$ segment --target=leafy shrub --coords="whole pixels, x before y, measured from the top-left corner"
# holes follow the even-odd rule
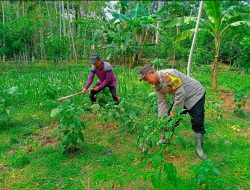
[[[11,114],[10,116],[11,109],[12,111],[14,107],[14,103],[11,100],[13,97],[17,95],[17,87],[11,87],[11,88],[4,90],[0,91],[0,126],[3,125],[5,125],[11,118]]]
[[[48,108],[50,110],[56,107],[57,107],[57,103],[56,99],[58,98],[58,92],[60,92],[61,88],[54,85],[55,86],[50,85],[44,90],[44,94],[47,98],[44,104],[45,104],[46,108]]]
[[[103,124],[105,124],[111,119],[116,120],[120,128],[128,132],[133,132],[137,125],[138,117],[138,115],[140,111],[127,102],[126,102],[122,100],[119,104],[112,102],[107,103],[104,109],[100,110],[99,115],[98,115],[100,119],[103,115],[105,115],[104,119]]]
[[[11,166],[14,168],[22,168],[28,164],[30,163],[30,159],[26,152],[25,152],[22,150],[18,150],[17,152],[13,154],[10,160],[11,162]]]
[[[59,148],[63,151],[67,150],[69,148],[77,148],[79,141],[84,142],[84,135],[82,131],[86,127],[84,122],[82,121],[81,117],[84,112],[84,111],[81,106],[77,105],[74,104],[69,101],[68,101],[54,109],[51,110],[51,112],[50,116],[56,120],[60,124],[55,128],[53,136],[57,136],[59,141],[63,141]]]
[[[236,59],[234,63],[234,66],[237,66],[243,68],[243,71],[249,72],[250,68],[250,64],[249,62],[250,56],[249,51],[250,53],[250,37],[244,37],[240,42],[240,47],[241,45],[240,49],[237,45],[236,49],[237,48],[244,52],[245,53],[241,53]]]
[[[142,54],[143,58],[152,58],[159,57],[164,59],[166,57],[166,53],[163,51],[161,51],[161,47],[157,44],[145,44],[144,49],[143,47],[143,52]]]
[[[213,100],[211,99],[210,101],[209,99],[205,105],[205,109],[209,111],[214,119],[222,119],[223,117],[223,101],[219,101]]]
[[[144,124],[144,133],[138,137],[139,144],[145,154],[149,154],[148,162],[152,164],[154,170],[149,171],[146,177],[150,177],[154,188],[159,189],[173,189],[176,187],[178,179],[176,170],[173,165],[173,164],[166,161],[166,149],[168,148],[168,144],[163,144],[159,143],[159,139],[164,135],[167,142],[171,142],[170,141],[173,135],[174,131],[175,124],[180,122],[185,116],[181,114],[179,109],[178,113],[169,119],[165,116],[155,119],[149,118]]]
[[[162,68],[166,67],[166,59],[155,58],[151,63],[150,65],[155,67],[154,68],[158,70],[158,69],[162,69]]]
[[[47,50],[47,54],[50,59],[57,63],[58,62],[63,59],[67,59],[70,55],[70,51],[68,46],[69,44],[68,39],[65,37],[56,36],[52,36],[47,39],[45,43],[45,49]]]
[[[234,112],[235,113],[239,115],[240,116],[244,116],[245,114],[244,110],[241,109],[246,105],[247,99],[247,95],[243,92],[238,92],[233,95],[234,100],[233,103],[236,104],[236,105],[233,110]]]
[[[197,175],[198,181],[199,189],[203,190],[208,189],[210,189],[210,187],[213,183],[214,185],[213,179],[216,179],[219,174],[219,170],[215,167],[213,162],[211,161],[204,161],[201,166],[196,175]]]

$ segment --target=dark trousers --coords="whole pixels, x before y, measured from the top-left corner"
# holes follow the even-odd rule
[[[200,100],[189,110],[188,110],[184,107],[186,110],[181,113],[184,114],[189,113],[189,114],[191,117],[192,128],[196,133],[200,133],[205,134],[204,120],[204,116],[205,108],[204,110],[205,98],[205,93]],[[171,111],[173,104],[172,105],[169,110],[169,112]],[[180,122],[177,122],[177,126],[179,123]]]
[[[117,88],[114,86],[108,86],[109,90],[112,95],[113,101],[118,102],[119,102],[119,99],[117,93]],[[96,102],[97,95],[100,91],[101,93],[101,90],[97,91],[95,91],[91,90],[90,93],[90,99],[93,103]],[[101,84],[97,83],[96,83],[94,87],[98,86],[99,85]]]

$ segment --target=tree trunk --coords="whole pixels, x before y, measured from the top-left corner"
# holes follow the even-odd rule
[[[76,62],[77,62],[77,55],[75,46],[73,32],[73,28],[71,22],[71,14],[69,10],[69,3],[67,0],[67,13],[69,20],[69,31],[68,29],[69,35],[69,39],[70,39],[72,44],[73,56]]]
[[[22,16],[26,15],[25,14],[25,5],[23,1],[22,2]]]
[[[173,61],[172,67],[173,69],[176,62],[176,49],[174,46],[174,50]],[[180,32],[180,27],[178,26],[176,26],[176,34],[177,36]]]
[[[20,15],[19,10],[19,3],[16,3],[16,19],[20,18],[19,17],[19,13]]]
[[[192,59],[192,57],[194,49],[197,36],[198,32],[199,25],[202,13],[203,1],[200,1],[199,9],[196,25],[196,27],[195,27],[193,39],[190,52],[187,66],[187,75],[190,76],[190,70]]]
[[[144,34],[141,42],[141,47],[139,51],[138,58],[137,62],[138,60],[138,64],[139,64],[140,60],[141,59],[144,46],[145,43],[147,39],[148,34],[148,30],[146,30],[145,32],[144,30]]]
[[[215,38],[215,51],[214,62],[212,72],[212,90],[215,91],[217,90],[217,84],[218,68],[218,60],[219,54],[220,44],[220,40],[219,38]]]
[[[61,11],[62,13],[61,8],[61,6],[59,2],[58,6],[59,18],[59,28],[60,40],[62,36],[62,16]]]
[[[155,43],[158,44],[159,42],[159,35],[160,35],[158,30],[156,30],[155,37]],[[159,1],[157,2],[158,6],[158,11],[161,9],[162,3],[163,2]],[[157,27],[159,28],[160,27],[160,23],[158,21],[157,23]]]
[[[61,15],[62,19],[63,31],[63,35],[65,38],[66,34],[66,30],[65,23],[65,18],[64,5],[64,1],[61,1],[61,12],[62,10]]]
[[[130,67],[128,68],[133,68],[133,64],[135,57],[135,53],[133,52],[131,52],[128,65]]]
[[[5,25],[5,18],[4,5],[4,1],[1,1],[2,7],[2,17],[3,29]],[[2,56],[3,62],[5,62],[5,36],[3,32],[3,58]]]
[[[49,10],[49,6],[47,1],[45,1],[45,3],[47,11],[48,17],[50,18],[49,21],[49,27],[51,31],[52,34],[52,18]]]

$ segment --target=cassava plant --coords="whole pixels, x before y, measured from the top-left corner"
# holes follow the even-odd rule
[[[169,119],[165,116],[161,117],[158,119],[150,119],[145,123],[144,128],[144,133],[138,137],[139,144],[143,151],[148,157],[148,163],[152,163],[153,168],[147,173],[146,177],[151,179],[152,185],[153,183],[154,188],[159,189],[173,189],[176,187],[178,179],[176,170],[172,163],[166,161],[167,155],[167,148],[169,147],[169,143],[174,133],[174,131],[177,122],[178,124],[185,116],[179,110],[176,115]],[[164,135],[167,142],[167,144],[163,144],[159,143],[159,139]]]
[[[64,152],[73,148],[77,148],[78,150],[79,141],[84,142],[84,137],[83,130],[86,126],[84,122],[82,121],[81,117],[84,112],[84,111],[81,106],[77,105],[74,104],[69,101],[68,101],[54,109],[51,110],[51,112],[50,116],[56,120],[59,124],[55,129],[54,132],[53,137],[57,136],[59,141],[61,141],[60,149]]]

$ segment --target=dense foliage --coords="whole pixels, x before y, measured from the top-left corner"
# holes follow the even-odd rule
[[[87,59],[91,51],[96,50],[103,54],[105,59],[108,59],[116,64],[127,64],[130,66],[141,63],[147,63],[149,59],[153,60],[157,58],[163,59],[165,63],[172,65],[186,63],[188,54],[191,44],[191,40],[177,43],[173,37],[181,33],[194,27],[198,9],[198,1],[157,1],[153,2],[141,1],[119,1],[115,2],[95,1],[56,1],[32,2],[2,1],[0,12],[0,32],[1,42],[0,53],[3,61],[11,60],[28,61],[32,61],[40,59],[49,59],[59,63],[62,60],[74,59],[76,61],[80,59]],[[249,68],[249,28],[243,25],[238,27],[237,31],[232,29],[228,30],[221,44],[221,53],[219,57],[219,61],[233,65]],[[209,18],[214,18],[213,14],[221,8],[222,20],[225,24],[229,24],[234,21],[246,19],[249,12],[249,1],[226,1],[215,3],[218,10],[209,10],[213,3],[205,3],[204,12],[202,16],[202,26],[214,22]],[[194,56],[194,62],[197,64],[205,64],[213,62],[214,48],[210,42],[213,40],[208,33],[200,33]],[[185,20],[181,19],[185,15]]]
[[[120,0],[118,1],[1,1],[0,8],[0,165],[0,189],[165,189],[249,189],[249,102],[250,40],[249,1],[134,1]],[[202,161],[195,155],[193,134],[189,116],[181,114],[181,110],[170,119],[165,116],[157,117],[157,96],[154,87],[138,80],[138,67],[148,63],[157,69],[176,68],[185,74],[192,41],[197,20],[201,20],[199,26],[191,67],[193,76],[206,88],[205,119],[206,132],[204,148],[208,156],[208,160]],[[112,98],[107,88],[99,93],[95,104],[90,103],[89,94],[81,94],[67,101],[59,102],[58,98],[81,91],[87,79],[89,72],[88,58],[92,52],[97,52],[113,65],[113,70],[117,77],[118,85],[119,104],[112,102]],[[174,102],[167,96],[167,108]],[[158,143],[164,135],[167,144]],[[201,7],[202,16],[198,17],[198,6]]]

